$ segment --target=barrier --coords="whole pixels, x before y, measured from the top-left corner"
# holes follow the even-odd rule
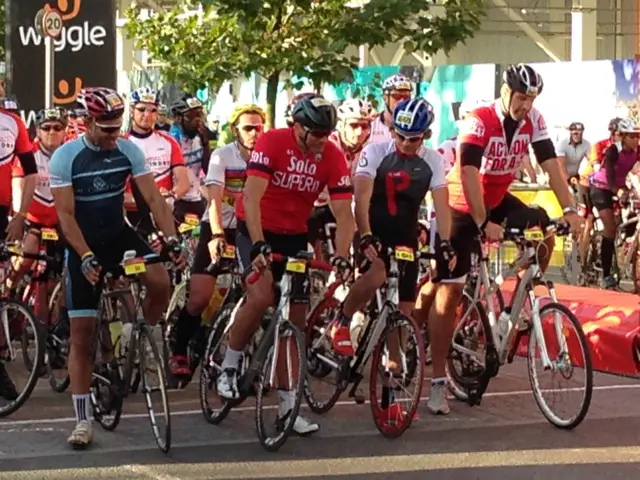
[[[640,375],[640,298],[635,295],[612,291],[558,284],[556,288],[557,298],[574,313],[581,323],[591,350],[593,368],[602,372],[625,375]],[[501,288],[507,305],[510,301],[515,287],[515,281],[507,281]],[[518,349],[518,355],[526,356],[528,339],[524,338]],[[574,339],[568,338],[570,351],[577,346]],[[545,296],[544,287],[536,287],[536,292]],[[545,339],[554,338],[548,334],[545,334]],[[550,328],[550,324],[544,328]]]

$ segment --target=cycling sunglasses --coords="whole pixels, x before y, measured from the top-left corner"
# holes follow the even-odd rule
[[[304,131],[311,136],[312,136],[317,139],[320,139],[329,137],[331,133],[331,131],[312,130],[306,127],[304,127]]]
[[[263,125],[258,125],[240,124],[242,125],[238,125],[238,128],[248,133],[255,131],[259,133],[263,131],[264,127]]]
[[[157,107],[135,107],[135,110],[140,113],[145,113],[145,112],[153,114],[157,113],[158,111]]]
[[[405,92],[407,93],[391,93],[389,94],[390,98],[395,99],[393,100],[400,101],[405,100],[411,98],[411,93],[409,92]]]
[[[96,123],[96,127],[102,132],[106,134],[112,134],[120,131],[122,127],[122,123],[121,123],[117,125],[107,125]]]
[[[401,134],[396,131],[395,134],[398,140],[402,142],[417,143],[421,141],[422,141],[423,136],[406,136]]]
[[[39,129],[45,132],[51,132],[49,131],[59,132],[63,131],[65,129],[64,126],[60,125],[43,125],[45,126],[40,126]]]

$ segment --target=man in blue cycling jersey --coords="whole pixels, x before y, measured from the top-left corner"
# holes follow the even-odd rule
[[[66,252],[66,304],[71,322],[69,373],[77,424],[67,442],[75,448],[84,448],[92,442],[90,388],[93,366],[91,351],[94,341],[97,309],[101,292],[101,267],[120,264],[125,251],[135,250],[139,257],[153,253],[148,245],[124,222],[124,191],[127,180],[131,175],[174,252],[179,251],[171,213],[155,184],[153,175],[146,166],[144,153],[130,141],[119,137],[123,119],[124,102],[117,92],[106,88],[84,88],[79,94],[77,100],[87,113],[87,131],[84,136],[68,143],[56,150],[50,161],[50,184],[61,228],[69,246]],[[146,322],[153,324],[159,320],[167,304],[170,292],[169,277],[162,264],[148,265],[142,280],[148,290],[143,304]],[[180,255],[176,263],[184,263]],[[113,352],[103,352],[103,357]]]

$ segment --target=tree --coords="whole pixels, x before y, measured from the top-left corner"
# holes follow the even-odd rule
[[[200,84],[210,78],[232,79],[238,74],[248,75],[254,71],[267,80],[268,123],[272,126],[278,86],[283,74],[289,74],[289,78],[308,78],[317,89],[324,83],[338,83],[350,77],[358,59],[349,53],[349,46],[364,45],[371,47],[402,41],[406,51],[423,51],[431,55],[441,50],[447,52],[476,32],[484,13],[482,0],[448,0],[436,7],[424,0],[361,0],[356,8],[345,0],[210,0],[200,3],[203,14],[193,19],[177,20],[182,11],[177,8],[140,22],[135,11],[130,12],[129,32],[138,42],[138,46],[149,49],[153,58],[165,63],[165,73],[169,79],[179,78],[186,83],[189,76]]]
[[[0,61],[3,62],[6,60],[5,55],[5,28],[0,29]],[[3,0],[0,4],[0,25],[5,26],[7,21],[6,16],[5,3]]]

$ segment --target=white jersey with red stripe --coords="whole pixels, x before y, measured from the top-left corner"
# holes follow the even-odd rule
[[[57,213],[54,204],[54,199],[51,192],[49,177],[49,166],[50,158],[49,154],[40,149],[37,141],[34,145],[34,156],[38,171],[35,190],[32,201],[29,206],[26,218],[36,224],[48,227],[54,227],[58,222]],[[13,164],[12,173],[13,178],[24,178],[24,172],[18,159],[16,159]]]
[[[384,112],[378,115],[371,123],[371,133],[367,145],[376,143],[381,142],[389,141],[393,139],[390,128],[383,122]]]
[[[484,148],[484,153],[479,171],[485,206],[490,209],[500,204],[521,167],[525,158],[528,154],[530,144],[549,139],[546,123],[541,113],[533,107],[525,119],[521,121],[517,127],[510,145],[507,144],[503,122],[504,116],[498,99],[494,104],[478,108],[471,112],[461,124],[457,149],[463,142]],[[461,164],[457,161],[448,176],[449,202],[453,209],[469,213],[470,208],[463,192],[461,180]]]
[[[184,166],[184,162],[181,150],[177,142],[171,137],[163,131],[154,131],[148,136],[143,137],[128,132],[123,136],[128,139],[142,150],[145,156],[147,166],[153,174],[156,183],[158,187],[170,191],[173,187],[173,169],[177,166]]]
[[[455,163],[456,157],[457,137],[453,137],[446,140],[436,149],[441,156],[444,162],[445,172],[448,173],[453,167]]]

